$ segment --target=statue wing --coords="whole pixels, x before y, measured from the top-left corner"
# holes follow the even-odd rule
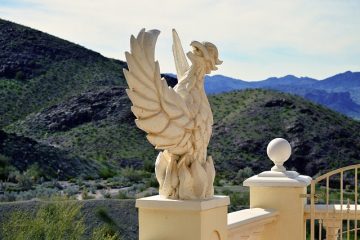
[[[124,69],[124,73],[129,87],[127,93],[133,105],[131,109],[137,119],[135,121],[136,125],[147,133],[147,138],[150,143],[154,145],[156,149],[167,149],[170,153],[181,154],[187,152],[191,145],[189,140],[194,126],[194,121],[191,117],[190,113],[185,102],[181,96],[168,86],[166,80],[160,76],[159,62],[154,60],[155,43],[160,32],[157,30],[146,31],[142,29],[137,37],[131,36],[131,51],[125,53],[129,70]]]
[[[181,81],[184,77],[185,73],[188,71],[189,67],[189,65],[185,54],[179,37],[175,29],[172,30],[173,39],[173,43],[172,47],[175,63],[177,74],[178,81]]]

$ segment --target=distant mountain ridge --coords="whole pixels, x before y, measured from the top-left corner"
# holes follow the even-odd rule
[[[294,94],[299,95],[305,98],[328,107],[334,110],[356,119],[360,119],[360,72],[355,72],[347,71],[322,80],[306,77],[297,77],[293,75],[288,75],[279,78],[273,77],[263,80],[250,82],[220,75],[207,76],[205,80],[205,88],[208,94],[215,94],[227,92],[235,90],[259,88],[264,89],[271,89]]]

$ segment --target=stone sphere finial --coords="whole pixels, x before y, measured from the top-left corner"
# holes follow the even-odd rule
[[[275,138],[268,144],[267,149],[267,154],[269,158],[273,161],[275,165],[271,169],[271,171],[284,172],[286,171],[286,168],[283,166],[284,162],[288,160],[291,155],[291,150],[292,152],[291,146],[288,141],[282,138]]]

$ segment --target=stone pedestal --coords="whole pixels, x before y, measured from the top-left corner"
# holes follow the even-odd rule
[[[301,240],[305,239],[304,232],[304,210],[306,199],[301,196],[306,193],[306,188],[308,184],[310,184],[311,178],[304,176],[299,176],[295,178],[281,177],[262,177],[258,175],[249,179],[244,182],[244,186],[250,186],[250,208],[255,208],[276,209],[279,213],[277,221],[270,225],[264,230],[260,239],[273,240]]]
[[[287,171],[282,164],[290,157],[291,151],[290,143],[283,139],[276,139],[269,143],[267,151],[268,155],[275,165],[271,171],[266,171],[250,178],[244,181],[243,185],[250,187],[250,208],[255,208],[276,209],[279,213],[277,220],[272,224],[266,227],[259,239],[266,240],[301,240],[305,239],[304,226],[305,222],[304,213],[304,209],[306,202],[304,195],[307,187],[311,182],[311,178],[307,176],[303,176],[293,171]]]
[[[225,196],[215,196],[211,199],[207,200],[174,200],[162,198],[161,196],[153,196],[136,200],[136,206],[139,210],[139,240],[223,240],[227,240],[228,231],[227,230],[227,207],[230,202],[229,197]]]

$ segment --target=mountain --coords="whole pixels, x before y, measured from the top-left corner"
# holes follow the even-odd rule
[[[303,94],[298,94],[304,96],[305,98],[328,107],[336,111],[344,114],[354,118],[358,118],[358,113],[360,113],[360,105],[355,103],[353,99],[351,98],[351,94],[348,92],[327,92],[323,90],[318,90],[314,89]]]
[[[283,92],[299,95],[317,103],[321,104],[334,110],[356,119],[360,119],[360,72],[352,72],[348,71],[322,80],[318,80],[306,77],[298,77],[291,75],[278,78],[274,77],[259,81],[249,82],[220,75],[210,76],[206,78],[205,83],[207,93],[212,94],[227,92],[235,90],[259,88],[264,89],[271,89]]]
[[[59,179],[67,179],[82,176],[85,178],[98,178],[99,167],[97,164],[78,157],[71,154],[68,151],[59,149],[55,147],[41,143],[33,139],[27,137],[19,136],[15,134],[10,134],[0,130],[0,156],[4,157],[5,156],[8,161],[6,165],[11,166],[22,172],[32,167],[34,167],[38,169],[40,175],[48,179],[58,178]]]
[[[346,71],[348,72],[341,73],[325,79],[316,83],[316,88],[329,89],[327,90],[336,91],[341,91],[348,90],[348,89],[356,87],[356,88],[360,87],[360,72],[356,72]]]
[[[126,83],[121,69],[127,66],[125,62],[106,58],[99,54],[75,44],[29,28],[0,19],[0,44],[1,48],[0,67],[1,71],[0,84],[1,115],[0,124],[0,156],[5,156],[13,166],[22,171],[36,163],[46,172],[57,173],[58,169],[69,174],[61,177],[70,178],[75,171],[79,176],[87,172],[95,178],[112,176],[120,168],[128,167],[153,172],[157,152],[147,141],[144,133],[135,126],[134,117],[130,110],[130,102],[125,93]],[[290,141],[294,149],[292,159],[287,162],[288,167],[313,176],[329,169],[347,165],[356,162],[360,157],[360,137],[358,131],[360,123],[330,110],[305,100],[300,97],[268,90],[255,89],[212,95],[209,99],[213,109],[215,122],[213,135],[208,152],[213,155],[219,178],[234,179],[238,170],[248,166],[256,172],[270,169],[271,162],[266,159],[266,146],[273,137],[284,137]],[[166,75],[169,85],[174,86],[176,79]],[[285,82],[297,82],[294,76],[287,76]],[[303,82],[309,85],[314,80],[305,78]],[[268,79],[266,84],[282,80],[276,79]],[[233,79],[232,83],[236,85],[238,80]],[[249,85],[245,81],[239,84]]]
[[[214,131],[209,151],[215,160],[220,173],[228,173],[227,179],[233,177],[234,171],[250,166],[256,172],[271,169],[271,161],[266,160],[266,147],[268,142],[277,137],[282,137],[289,140],[293,148],[292,158],[285,164],[289,169],[293,168],[301,173],[313,176],[341,166],[357,163],[360,158],[360,144],[355,139],[360,139],[360,123],[321,106],[292,95],[266,90],[255,89],[249,90],[236,91],[223,94],[212,95],[210,99],[214,113],[215,121]]]
[[[17,120],[24,118],[27,114],[38,111],[45,107],[53,105],[69,97],[73,96],[90,89],[98,89],[104,86],[126,86],[122,71],[126,63],[116,60],[106,58],[95,52],[80,46],[42,32],[20,25],[0,19],[0,103],[0,128],[5,126]]]
[[[156,152],[151,145],[147,142],[144,134],[134,125],[134,118],[130,108],[131,105],[125,92],[125,87],[114,86],[112,87],[105,87],[100,90],[90,90],[73,97],[66,99],[62,102],[44,109],[36,113],[28,115],[24,120],[18,121],[7,127],[7,130],[22,136],[27,136],[38,141],[51,146],[55,146],[59,149],[68,151],[91,162],[102,164],[106,163],[111,165],[113,169],[118,169],[122,167],[132,167],[136,169],[140,169],[144,167],[144,163],[152,161],[155,156]]]
[[[301,86],[308,86],[316,83],[318,81],[316,80],[311,78],[305,77],[301,77],[299,78],[293,75],[287,75],[285,76],[280,78],[272,77],[262,81],[253,82],[251,85],[258,87],[263,87],[282,86],[294,86],[292,87]]]
[[[315,88],[325,90],[329,92],[349,92],[353,101],[358,104],[360,104],[360,72],[356,72],[346,71],[348,72],[338,74],[334,76],[330,77],[318,82]],[[359,118],[359,115],[357,115],[357,118]]]
[[[249,166],[256,172],[267,170],[271,168],[271,162],[265,158],[267,142],[276,137],[283,137],[289,140],[293,148],[293,156],[286,166],[312,176],[331,169],[356,163],[360,157],[360,133],[356,130],[360,128],[360,123],[318,105],[314,104],[299,97],[267,90],[256,89],[233,92],[210,96],[215,122],[213,136],[209,148],[209,152],[215,160],[218,173],[221,178],[231,179],[235,177],[238,170]],[[90,91],[43,110],[38,113],[29,115],[25,120],[16,122],[8,128],[9,132],[30,137],[38,141],[73,154],[94,163],[101,163],[106,162],[117,168],[130,166],[136,169],[145,169],[152,171],[153,166],[157,153],[150,144],[146,141],[145,134],[135,126],[133,117],[130,111],[130,102],[126,96],[123,87],[113,87],[95,92]]]
[[[214,94],[222,92],[226,92],[231,91],[235,89],[244,89],[251,88],[251,83],[249,82],[244,81],[227,77],[220,75],[216,75],[212,76],[206,76],[205,83],[205,89],[206,93],[210,94]]]

